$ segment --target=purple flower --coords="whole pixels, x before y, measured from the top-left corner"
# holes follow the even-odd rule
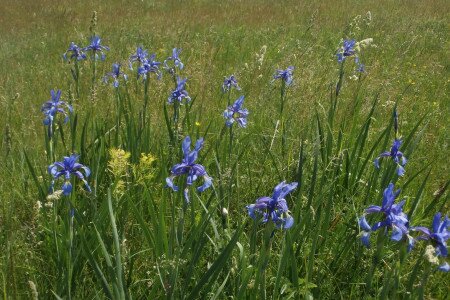
[[[371,232],[375,231],[381,228],[385,228],[385,230],[391,229],[392,231],[391,239],[395,241],[400,241],[404,235],[408,238],[409,243],[408,250],[411,250],[414,244],[414,239],[409,234],[409,221],[407,215],[402,210],[405,200],[398,203],[393,203],[400,193],[400,189],[394,192],[394,184],[390,183],[388,187],[384,190],[383,197],[382,206],[371,205],[365,210],[365,214],[359,218],[359,226],[363,231],[361,239],[362,243],[368,248],[370,243],[369,239]],[[369,224],[366,219],[366,215],[375,213],[383,213],[383,219],[371,226]]]
[[[135,62],[139,62],[137,63],[142,64],[147,61],[148,55],[148,54],[147,50],[143,49],[142,47],[138,47],[135,54],[131,55],[129,59],[129,66],[131,70],[132,68],[132,64]]]
[[[203,177],[205,183],[199,187],[197,187],[197,191],[202,192],[208,188],[212,185],[212,179],[207,173],[203,165],[197,164],[195,162],[198,157],[198,153],[203,145],[203,138],[201,138],[196,141],[194,149],[191,152],[191,140],[189,136],[186,136],[182,143],[182,150],[184,156],[181,163],[177,164],[172,167],[170,177],[166,178],[166,182],[168,187],[172,188],[173,191],[177,192],[180,188],[174,184],[173,179],[176,177],[183,175],[187,175],[186,187],[184,190],[184,195],[186,202],[189,202],[189,196],[188,194],[189,188],[199,177]]]
[[[450,265],[446,262],[445,262],[440,266],[438,267],[438,271],[439,270],[443,272],[449,272],[450,270]]]
[[[234,75],[229,76],[231,77],[225,77],[222,87],[222,90],[224,93],[228,91],[233,87],[237,90],[241,90],[241,89],[238,85],[237,81]]]
[[[337,55],[337,59],[339,63],[342,63],[346,58],[347,57],[352,56],[356,53],[355,51],[355,47],[356,43],[355,40],[351,39],[353,40],[345,40],[343,41],[343,45],[338,51],[336,55]]]
[[[356,72],[362,73],[365,72],[365,65],[361,63],[360,62],[359,57],[355,55],[354,61],[356,65]]]
[[[244,96],[241,96],[235,101],[233,105],[228,107],[224,112],[223,115],[226,120],[226,126],[231,127],[235,121],[236,122],[240,125],[238,126],[245,128],[247,124],[247,117],[249,113],[247,109],[243,109],[241,108],[244,101]]]
[[[421,240],[429,240],[432,244],[435,249],[436,256],[447,257],[448,255],[448,251],[446,242],[450,237],[450,219],[446,215],[441,222],[442,213],[436,213],[433,219],[432,226],[432,230],[422,226],[412,227],[411,230],[420,232],[423,234],[416,239]],[[445,272],[450,272],[450,266],[446,261],[440,266],[438,268],[439,270]]]
[[[86,59],[86,54],[84,53],[82,48],[78,46],[73,42],[72,41],[67,51],[63,54],[63,57],[66,61],[68,58],[68,54],[70,54],[69,59],[74,60],[72,59],[76,59],[78,61]]]
[[[72,190],[72,185],[70,181],[72,175],[82,180],[87,190],[91,193],[91,189],[85,178],[90,176],[90,169],[87,167],[77,162],[79,155],[73,154],[69,157],[64,157],[63,161],[59,162],[56,162],[48,167],[48,171],[53,177],[51,185],[51,191],[53,192],[54,181],[60,177],[64,177],[64,183],[62,187],[63,193],[65,195],[69,195]],[[84,176],[81,171],[84,171]]]
[[[142,61],[140,66],[138,69],[138,79],[141,75],[145,79],[146,79],[148,75],[146,74],[150,73],[154,73],[156,74],[158,79],[160,79],[162,74],[161,73],[159,69],[160,62],[155,61],[156,54],[152,54],[149,58]]]
[[[175,48],[173,48],[172,52],[172,56],[168,57],[164,62],[165,69],[169,71],[169,73],[173,73],[175,68],[177,68],[181,71],[184,67],[184,65],[181,61],[179,57],[179,55],[181,51],[181,49]],[[173,67],[170,67],[167,62],[169,61],[173,61]]]
[[[283,79],[287,86],[291,85],[291,84],[293,80],[293,72],[294,68],[293,66],[289,66],[286,70],[277,70],[273,77],[274,78],[273,81],[277,79]]]
[[[285,196],[295,189],[299,183],[295,182],[288,184],[284,181],[275,186],[272,197],[267,197],[267,196],[257,199],[255,204],[251,204],[246,206],[248,213],[251,218],[256,219],[262,218],[262,223],[265,223],[269,221],[269,219],[275,224],[277,228],[289,229],[293,225],[294,221],[293,217],[290,216]]]
[[[391,147],[391,149],[392,150],[381,153],[374,161],[374,165],[378,170],[380,168],[379,163],[379,159],[383,157],[391,157],[393,161],[397,164],[397,172],[398,176],[403,176],[405,172],[404,166],[406,165],[407,161],[406,157],[403,154],[399,149],[402,143],[402,139],[395,139]]]
[[[424,234],[418,237],[419,240],[430,240],[436,248],[436,255],[446,257],[448,253],[446,241],[450,238],[450,219],[446,215],[441,222],[441,217],[442,217],[441,213],[436,213],[433,220],[432,227],[432,231],[426,227],[419,226],[410,228],[414,231],[418,231]]]
[[[191,99],[188,93],[185,89],[185,85],[188,78],[182,79],[178,77],[177,78],[177,87],[173,90],[171,94],[168,98],[168,103],[172,105],[174,101],[179,101],[181,104],[184,98],[186,102],[191,102]]]
[[[106,56],[103,51],[104,50],[108,51],[110,50],[109,47],[101,45],[101,38],[98,36],[93,36],[89,45],[82,50],[87,51],[92,51],[94,59],[97,59],[97,56],[99,52],[101,55],[101,60],[104,60]]]
[[[65,117],[64,122],[67,122],[69,118],[68,114],[65,110],[66,107],[70,113],[74,112],[72,106],[63,101],[60,100],[61,94],[61,90],[51,90],[51,99],[43,104],[41,110],[45,116],[44,122],[43,120],[44,125],[51,125],[57,113],[62,113]]]
[[[122,76],[126,82],[127,78],[127,75],[124,73],[120,71],[120,69],[121,65],[118,63],[113,63],[112,68],[112,72],[107,73],[104,77],[103,80],[106,84],[108,82],[109,78],[112,78],[113,80],[113,85],[116,89],[119,85],[119,77]]]

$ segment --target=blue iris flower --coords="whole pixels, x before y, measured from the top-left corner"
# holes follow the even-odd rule
[[[391,147],[391,150],[382,153],[374,160],[374,164],[377,169],[381,168],[380,167],[379,162],[380,158],[385,157],[391,157],[393,161],[397,164],[397,172],[398,176],[403,176],[405,172],[404,166],[406,165],[407,161],[406,157],[404,155],[399,149],[402,143],[402,139],[395,139]]]
[[[181,104],[184,98],[186,103],[191,101],[191,99],[188,93],[185,89],[187,78],[183,79],[177,77],[177,87],[173,90],[171,94],[168,98],[168,103],[172,105],[174,101],[179,101]]]
[[[203,146],[203,138],[201,138],[196,141],[194,149],[191,152],[191,140],[189,136],[186,136],[182,143],[182,150],[184,156],[181,163],[177,164],[172,167],[170,177],[166,178],[166,182],[168,187],[170,187],[173,191],[177,192],[180,188],[173,183],[174,178],[183,175],[187,175],[186,187],[184,191],[184,195],[186,202],[189,202],[189,196],[188,194],[189,188],[199,177],[203,177],[205,183],[197,188],[197,191],[202,192],[208,188],[212,185],[212,179],[207,173],[204,166],[199,164],[194,163],[198,157],[198,153]]]
[[[242,89],[238,86],[238,84],[237,80],[234,75],[229,76],[231,77],[225,77],[222,87],[222,90],[224,93],[228,91],[232,88],[234,87],[238,91]]]
[[[251,204],[246,206],[249,216],[254,219],[258,219],[262,217],[262,222],[265,223],[269,221],[269,219],[275,224],[277,228],[289,229],[293,225],[294,221],[293,217],[289,215],[289,211],[285,197],[287,195],[297,187],[298,183],[295,182],[288,184],[284,181],[275,186],[272,197],[267,197],[267,196],[257,199],[255,204]]]
[[[223,115],[226,120],[226,126],[231,127],[235,121],[236,122],[240,125],[238,126],[245,128],[247,124],[247,117],[249,113],[247,109],[242,109],[242,105],[244,101],[244,96],[241,96],[235,101],[233,105],[228,107],[224,112]]]
[[[390,183],[388,187],[384,190],[383,197],[382,206],[371,205],[365,210],[365,214],[359,218],[359,225],[363,232],[361,239],[362,243],[368,248],[370,244],[370,233],[384,227],[386,230],[391,229],[392,231],[391,239],[395,241],[400,241],[404,235],[408,238],[408,250],[410,251],[414,245],[414,239],[409,234],[409,221],[407,215],[402,211],[405,200],[398,203],[393,203],[400,193],[400,189],[394,192],[394,184]],[[366,219],[366,215],[375,213],[382,213],[384,216],[383,220],[376,223],[374,225],[370,226]]]
[[[108,82],[109,78],[112,78],[113,80],[113,85],[116,89],[119,85],[119,77],[123,77],[125,81],[128,79],[126,74],[121,71],[120,72],[121,65],[118,63],[113,63],[112,68],[112,72],[107,73],[104,77],[103,80],[106,84]]]
[[[337,57],[338,62],[341,63],[348,57],[355,55],[356,51],[355,50],[356,41],[352,39],[350,40],[345,40],[343,41],[343,45],[338,51],[336,55]]]
[[[86,59],[86,54],[84,53],[82,48],[78,46],[73,42],[72,41],[67,51],[63,54],[63,57],[66,61],[68,58],[72,60],[75,59],[78,61]],[[68,55],[69,53],[69,57]]]
[[[51,99],[43,104],[41,110],[45,116],[44,122],[43,120],[44,125],[50,125],[53,123],[54,119],[58,113],[63,114],[65,117],[64,122],[67,122],[69,118],[68,114],[65,109],[67,109],[70,113],[74,112],[72,106],[63,101],[60,100],[61,96],[61,90],[51,90]],[[51,126],[49,126],[49,131],[50,129],[51,131]],[[48,133],[51,135],[51,132]]]
[[[448,257],[448,251],[446,242],[450,237],[450,219],[446,215],[441,222],[442,213],[436,213],[433,219],[432,226],[432,231],[426,227],[419,226],[410,228],[414,231],[418,231],[424,234],[416,239],[420,240],[430,240],[435,248],[436,256]],[[442,271],[448,272],[450,269],[449,263],[445,263],[438,268]]]
[[[110,50],[109,47],[105,46],[101,44],[101,38],[98,36],[93,36],[89,45],[82,50],[87,51],[92,51],[94,59],[97,59],[100,52],[101,56],[101,60],[104,60],[106,56],[103,51],[104,50],[108,51]]]
[[[177,68],[180,70],[182,70],[184,68],[184,64],[182,62],[179,57],[180,52],[181,54],[181,49],[177,48],[173,48],[172,52],[172,56],[168,57],[164,62],[165,69],[169,71],[171,73],[173,73],[175,68]],[[170,67],[168,63],[169,61],[173,61],[173,67]]]
[[[162,75],[162,74],[159,69],[159,65],[162,63],[156,61],[155,58],[156,58],[156,54],[152,54],[148,59],[145,59],[141,61],[141,65],[138,69],[138,79],[141,75],[145,80],[147,77],[149,72],[150,73],[154,73],[156,74],[158,79],[160,79]]]
[[[360,62],[359,57],[355,56],[354,63],[355,61],[356,67],[356,71],[361,73],[365,72],[365,65],[361,63]]]
[[[72,185],[70,181],[72,175],[73,175],[83,181],[86,189],[91,193],[91,189],[86,179],[90,174],[90,169],[87,167],[77,162],[80,155],[73,154],[69,157],[64,157],[63,161],[59,162],[56,162],[48,167],[48,171],[53,177],[51,185],[51,191],[53,192],[54,181],[60,177],[64,177],[64,183],[62,187],[63,193],[65,195],[69,195],[72,190]],[[84,171],[84,174],[80,171]]]
[[[287,86],[291,85],[291,84],[293,80],[293,72],[294,68],[293,66],[289,66],[286,70],[277,70],[273,77],[274,78],[273,81],[277,79],[283,79]]]
[[[141,64],[143,64],[146,60],[147,62],[148,54],[147,50],[143,49],[142,47],[138,47],[135,54],[131,55],[129,59],[129,65],[130,69],[132,69],[132,65],[135,61]]]

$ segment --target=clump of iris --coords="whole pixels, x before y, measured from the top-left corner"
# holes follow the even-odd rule
[[[229,91],[233,88],[234,88],[239,91],[241,90],[241,89],[238,84],[237,80],[233,74],[228,77],[225,77],[224,81],[222,85],[222,90],[224,93]]]
[[[341,46],[336,53],[336,55],[338,63],[342,64],[348,57],[354,57],[354,61],[356,65],[356,71],[359,72],[365,72],[365,66],[360,61],[360,59],[358,55],[358,51],[360,48],[360,43],[358,43],[353,39],[344,39]],[[360,42],[364,42],[367,40],[364,40]]]
[[[103,50],[110,51],[109,47],[105,46],[101,44],[101,39],[99,36],[95,35],[96,36],[91,37],[90,44],[82,50],[86,51],[90,51],[92,54],[93,59],[98,59],[99,54],[102,61],[105,59],[106,55]]]
[[[127,75],[123,72],[121,70],[121,65],[118,63],[113,63],[112,68],[112,72],[107,73],[104,77],[103,80],[107,84],[110,78],[113,79],[113,86],[116,88],[120,87],[119,86],[119,78],[122,77],[126,82],[128,78]]]
[[[49,130],[53,123],[55,118],[58,113],[65,116],[64,120],[65,124],[69,118],[68,111],[70,113],[74,112],[72,106],[65,102],[61,100],[61,90],[51,90],[51,99],[42,105],[41,110],[44,114],[45,118],[43,121],[44,125],[49,125]],[[67,111],[65,109],[69,110]]]
[[[408,238],[408,250],[410,251],[414,245],[414,239],[409,234],[409,221],[407,216],[403,211],[403,207],[405,203],[405,199],[398,203],[395,203],[395,199],[399,196],[401,190],[394,191],[394,184],[390,183],[388,187],[384,190],[382,204],[382,206],[372,205],[365,209],[364,215],[359,218],[359,227],[363,230],[361,238],[362,243],[368,248],[370,245],[370,236],[372,232],[382,228],[387,232],[388,230],[392,230],[391,239],[398,242],[405,236]],[[375,213],[382,214],[381,220],[371,226],[366,219],[366,216]]]
[[[48,168],[48,173],[54,177],[51,184],[50,191],[52,194],[55,182],[59,178],[63,178],[64,180],[62,187],[63,194],[67,196],[72,192],[72,185],[71,180],[72,176],[74,176],[82,181],[87,191],[91,192],[91,189],[86,179],[90,174],[90,169],[84,165],[78,163],[79,155],[73,154],[71,156],[63,158],[63,161],[52,163]]]
[[[63,54],[63,58],[66,60],[71,59],[69,60],[74,60],[78,61],[87,59],[86,58],[86,54],[83,52],[83,48],[82,48],[78,46],[73,42],[72,41],[69,47],[65,53]]]
[[[191,101],[191,98],[185,88],[187,78],[183,79],[179,77],[177,77],[176,81],[177,83],[176,87],[168,98],[168,103],[172,104],[176,101],[177,101],[182,104],[183,100],[187,103]]]
[[[247,118],[249,113],[247,109],[242,108],[242,107],[244,100],[244,96],[240,96],[234,103],[234,104],[230,106],[224,111],[223,115],[226,120],[226,126],[230,127],[236,122],[241,127],[245,128],[247,125]]]
[[[290,214],[285,197],[297,187],[298,183],[295,182],[288,184],[284,181],[276,186],[271,197],[267,197],[267,196],[257,199],[255,203],[250,205],[246,206],[249,216],[254,219],[257,220],[261,219],[261,223],[267,223],[270,219],[274,224],[278,228],[288,229],[293,226],[294,222],[293,218]]]
[[[448,257],[448,251],[446,242],[450,237],[450,220],[448,216],[443,217],[443,219],[441,222],[442,214],[438,212],[434,216],[431,228],[431,230],[426,227],[420,226],[410,228],[423,234],[416,239],[430,241],[432,246],[435,250],[435,255],[438,257]],[[440,270],[446,272],[450,272],[450,266],[448,262],[444,262],[437,268]]]
[[[405,166],[407,162],[407,160],[403,153],[399,150],[402,143],[402,140],[396,138],[393,143],[391,147],[390,151],[386,151],[382,153],[374,160],[374,164],[377,169],[381,168],[380,167],[379,162],[380,158],[386,157],[390,157],[394,162],[397,166],[397,172],[398,176],[403,176],[405,173],[404,165]]]
[[[294,66],[290,66],[283,70],[278,69],[273,76],[273,80],[272,81],[279,79],[283,80],[287,86],[291,85],[293,81],[293,76]]]
[[[165,61],[164,59],[164,67],[169,73],[173,74],[176,70],[177,69],[182,70],[184,67],[184,65],[179,57],[179,53],[180,54],[182,50],[178,48],[173,48],[172,53],[171,57],[170,55]]]
[[[200,164],[195,163],[198,157],[199,152],[203,146],[203,138],[201,138],[196,141],[194,149],[191,152],[191,138],[188,136],[186,136],[182,143],[183,158],[181,163],[177,164],[172,167],[170,172],[170,176],[166,178],[166,182],[168,187],[170,187],[173,191],[177,192],[179,188],[174,182],[175,178],[183,175],[187,175],[186,184],[184,191],[184,197],[186,202],[189,202],[189,187],[193,185],[196,180],[201,177],[204,179],[204,184],[198,187],[197,186],[197,191],[202,192],[207,189],[212,185],[212,179],[207,173],[204,166]]]

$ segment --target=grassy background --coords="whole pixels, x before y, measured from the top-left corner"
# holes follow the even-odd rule
[[[367,142],[372,146],[388,124],[396,99],[399,107],[401,132],[405,135],[412,130],[419,118],[426,114],[426,127],[407,167],[408,176],[429,165],[431,171],[420,204],[423,208],[432,201],[434,192],[446,184],[449,172],[447,163],[449,106],[448,24],[449,6],[445,1],[324,1],[320,3],[305,1],[202,1],[107,1],[78,2],[50,1],[3,1],[0,15],[0,105],[2,141],[0,166],[2,210],[0,221],[3,288],[9,297],[28,297],[27,280],[35,281],[41,293],[48,296],[57,275],[46,262],[53,253],[42,238],[42,218],[34,208],[38,195],[24,158],[24,150],[37,170],[46,170],[41,106],[49,97],[49,89],[62,89],[66,100],[71,82],[70,66],[60,58],[71,41],[86,45],[92,11],[98,11],[97,32],[111,49],[104,63],[99,63],[98,75],[108,72],[112,61],[124,62],[138,45],[142,45],[162,60],[169,55],[172,47],[183,48],[182,57],[186,67],[182,75],[189,77],[188,92],[196,99],[190,116],[201,124],[185,128],[184,133],[204,132],[211,123],[205,142],[212,146],[222,127],[221,115],[227,100],[219,93],[223,77],[232,73],[237,74],[250,114],[248,129],[239,131],[240,149],[248,147],[241,158],[239,184],[231,195],[230,222],[234,223],[245,214],[243,207],[260,196],[270,194],[272,187],[281,179],[293,180],[301,140],[305,141],[308,163],[313,164],[313,132],[315,112],[325,113],[329,106],[329,86],[335,83],[339,72],[334,54],[342,37],[352,37],[358,40],[372,37],[376,46],[366,49],[361,56],[368,72],[360,82],[345,81],[336,116],[339,124],[351,117],[360,125],[372,107],[373,98],[379,93],[379,102],[373,115]],[[260,152],[266,140],[272,137],[277,115],[279,96],[278,85],[270,85],[271,75],[276,68],[284,68],[289,65],[295,65],[295,82],[288,94],[288,156],[270,161]],[[151,81],[151,101],[150,118],[154,127],[148,149],[158,157],[162,171],[150,185],[158,200],[167,199],[169,193],[161,190],[169,159],[164,151],[167,134],[164,129],[163,103],[171,89],[171,81],[167,75],[162,81]],[[81,97],[73,103],[81,124],[86,119],[106,127],[114,111],[115,95],[110,86],[99,84],[94,101],[90,100],[90,69],[88,63],[81,71],[84,78]],[[347,283],[319,271],[311,279],[316,285],[325,284],[320,296],[331,296],[338,289],[342,296],[360,295],[361,291],[351,285],[362,281],[352,276]],[[136,294],[143,293],[147,282],[139,283],[140,276],[153,267],[156,255],[148,261],[139,258],[134,287]],[[426,171],[414,179],[405,192],[411,204],[425,176]],[[334,222],[342,214],[347,194],[342,193],[331,214]],[[331,243],[318,259],[317,268],[327,266],[326,260],[333,256]],[[85,286],[78,296],[93,297],[94,279],[86,279]],[[139,240],[139,234],[123,224],[127,231],[128,244]],[[217,179],[213,154],[203,162]],[[133,91],[132,101],[138,106],[142,102],[142,91]],[[446,291],[437,285],[427,291],[437,297]],[[362,15],[358,29],[350,25],[357,15]],[[355,197],[357,204],[356,214],[362,212],[362,198]],[[369,10],[373,17],[368,26],[362,20]],[[97,167],[100,175],[107,162],[105,157]],[[261,63],[258,59],[264,45],[267,50]],[[357,111],[352,113],[356,98],[360,104]],[[429,224],[431,216],[418,216]],[[105,199],[107,190],[103,190],[98,199]],[[218,255],[210,248],[209,259]],[[57,151],[61,156],[68,152],[61,148]],[[140,243],[136,242],[130,249],[139,249]],[[291,210],[300,209],[301,205],[291,205]],[[91,274],[85,265],[81,273]],[[235,293],[227,286],[227,296]],[[128,198],[138,202],[131,192]],[[312,184],[305,181],[305,191]],[[97,134],[92,128],[91,139]],[[353,214],[346,220],[355,220]]]

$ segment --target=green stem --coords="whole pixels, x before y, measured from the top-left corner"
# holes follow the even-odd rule
[[[148,96],[149,83],[149,79],[150,77],[148,73],[144,82],[144,98],[143,115],[143,129],[145,128],[146,122],[146,115],[148,103],[149,95]]]
[[[73,265],[73,258],[72,260],[73,252],[73,248],[74,224],[73,226],[74,219],[74,215],[73,211],[74,209],[70,200],[68,196],[67,199],[67,204],[69,211],[69,218],[68,222],[69,228],[69,235],[67,243],[68,249],[67,270],[67,295],[69,300],[72,298],[72,285]],[[72,198],[74,198],[74,191],[71,195]]]
[[[121,100],[120,96],[119,87],[117,87],[116,90],[116,99],[117,101],[116,106],[117,104],[116,113],[116,122],[115,141],[115,146],[118,147],[119,145],[119,133],[120,129],[121,113]]]
[[[285,121],[283,115],[286,98],[286,84],[284,80],[282,82],[281,89],[280,98],[281,96],[280,107],[280,114],[279,118],[280,122],[280,129],[281,135],[282,157],[285,157],[286,149],[286,136]]]
[[[79,65],[77,60],[75,60],[75,66],[74,64],[75,72],[75,80],[76,96],[78,100],[80,96],[79,89]]]
[[[373,277],[375,273],[375,271],[381,261],[383,253],[383,250],[386,239],[385,233],[382,229],[378,232],[377,241],[377,246],[376,251],[373,258],[372,263],[371,269],[367,275],[366,282],[366,294],[369,294],[371,290],[372,286]]]
[[[261,251],[255,283],[255,287],[259,288],[259,292],[260,296],[259,299],[266,299],[266,271],[270,258],[271,244],[273,231],[274,231],[274,224],[270,222],[265,224],[265,227],[263,241],[263,245]]]

